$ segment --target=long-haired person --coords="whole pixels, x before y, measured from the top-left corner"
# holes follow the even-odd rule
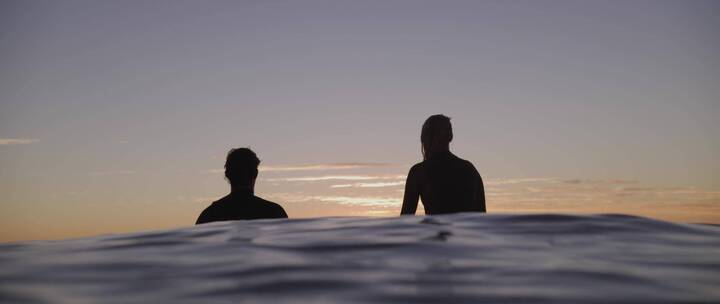
[[[453,138],[452,128],[449,117],[442,115],[431,115],[423,125],[421,135],[421,150],[423,157],[423,161],[414,165],[410,170],[407,177],[401,214],[415,214],[417,208],[418,198],[421,198],[426,214],[440,214],[462,212],[486,212],[484,189],[482,179],[475,167],[469,161],[459,158],[450,152],[449,145]]]

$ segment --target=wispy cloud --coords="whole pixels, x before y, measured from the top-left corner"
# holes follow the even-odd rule
[[[275,193],[267,195],[267,197],[284,203],[300,203],[313,202],[334,203],[348,205],[375,206],[378,207],[396,207],[402,205],[402,198],[398,197],[378,196],[347,196],[341,195],[335,196],[315,195],[300,193]]]
[[[503,185],[516,184],[525,183],[546,182],[554,182],[558,180],[550,178],[494,178],[484,182],[487,185]]]
[[[395,164],[385,163],[373,163],[353,162],[348,163],[335,163],[313,164],[287,165],[280,165],[260,166],[258,170],[268,172],[279,171],[314,171],[335,170],[354,169],[369,168],[373,168],[393,166]]]
[[[385,182],[365,183],[343,184],[331,185],[331,188],[370,188],[391,187],[405,185],[405,181],[396,181],[392,182]]]
[[[491,212],[559,212],[622,213],[636,214],[683,221],[702,221],[719,222],[717,211],[720,205],[720,189],[707,189],[689,186],[677,187],[660,187],[636,181],[613,179],[515,178],[487,178],[485,188],[488,207]],[[309,182],[293,189],[288,182],[288,188],[276,188],[291,192],[279,193],[268,193],[270,199],[281,203],[306,204],[323,203],[334,206],[335,210],[364,210],[384,215],[396,215],[402,203],[404,176],[398,175],[324,175],[320,176],[305,176],[289,180]],[[316,182],[319,186],[309,187]]]
[[[658,190],[657,188],[649,187],[623,187],[615,189],[619,191],[632,192],[652,192]]]
[[[18,138],[0,138],[0,145],[19,145],[30,144],[39,142],[39,139]]]
[[[636,183],[636,181],[628,180],[622,180],[618,179],[606,180],[584,179],[571,179],[567,180],[562,180],[562,183],[569,184],[631,184]]]
[[[699,189],[695,187],[620,187],[613,190],[620,193],[628,193],[644,195],[672,196],[677,195],[685,196],[685,198],[689,198],[701,196],[710,196],[720,200],[720,191],[712,190]]]
[[[322,176],[308,176],[296,177],[276,178],[272,178],[264,179],[265,181],[276,182],[280,181],[287,182],[305,182],[328,181],[334,180],[355,181],[382,180],[392,180],[405,179],[405,175],[391,175],[387,176],[379,175],[324,175]]]
[[[350,188],[354,186],[356,184],[338,184],[334,185],[331,185],[331,188]]]
[[[343,170],[389,167],[396,166],[396,164],[388,163],[377,163],[355,162],[350,162],[346,163],[331,163],[309,164],[287,165],[262,165],[257,169],[262,172],[285,172],[308,171],[320,171]],[[224,169],[213,169],[206,172],[215,174],[224,172]]]
[[[637,181],[616,179],[605,180],[599,179],[564,179],[540,177],[541,178],[492,178],[485,181],[485,185],[495,186],[502,185],[527,184],[546,183],[559,183],[575,185],[584,184],[630,184],[637,183]]]
[[[322,202],[328,202],[351,205],[376,206],[398,206],[402,204],[402,199],[398,198],[382,197],[361,197],[339,196],[317,196],[312,198]]]
[[[324,176],[313,176],[299,177],[277,178],[269,178],[264,180],[271,181],[299,182],[325,181],[332,180],[371,180],[376,179],[372,176],[348,175],[328,175]]]

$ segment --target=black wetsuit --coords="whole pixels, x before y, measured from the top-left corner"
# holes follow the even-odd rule
[[[484,189],[482,179],[475,167],[469,161],[462,159],[447,151],[447,152],[439,154],[413,166],[408,175],[401,214],[415,214],[418,196],[422,199],[426,214],[440,214],[460,212],[486,212]]]
[[[198,224],[220,221],[239,220],[266,219],[275,218],[286,218],[288,217],[284,209],[280,205],[255,196],[248,190],[246,191],[232,193],[219,200],[214,202],[201,213],[196,222]]]

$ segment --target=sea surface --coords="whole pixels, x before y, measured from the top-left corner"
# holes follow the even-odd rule
[[[720,226],[681,224],[623,215],[580,216],[551,214],[516,215],[453,214],[444,216],[379,218],[356,217],[223,222],[170,230],[66,240],[0,244],[0,303],[356,303],[360,302],[439,303],[720,303]]]

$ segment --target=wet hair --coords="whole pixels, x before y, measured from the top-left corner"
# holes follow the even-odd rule
[[[235,149],[231,149],[228,153],[225,165],[225,176],[232,185],[249,185],[253,179],[257,178],[258,172],[258,168],[260,161],[254,152],[248,148],[239,148]]]
[[[447,150],[449,144],[453,138],[452,128],[449,117],[441,114],[437,114],[429,117],[423,124],[421,135],[421,151],[424,159],[426,160],[437,153]]]

